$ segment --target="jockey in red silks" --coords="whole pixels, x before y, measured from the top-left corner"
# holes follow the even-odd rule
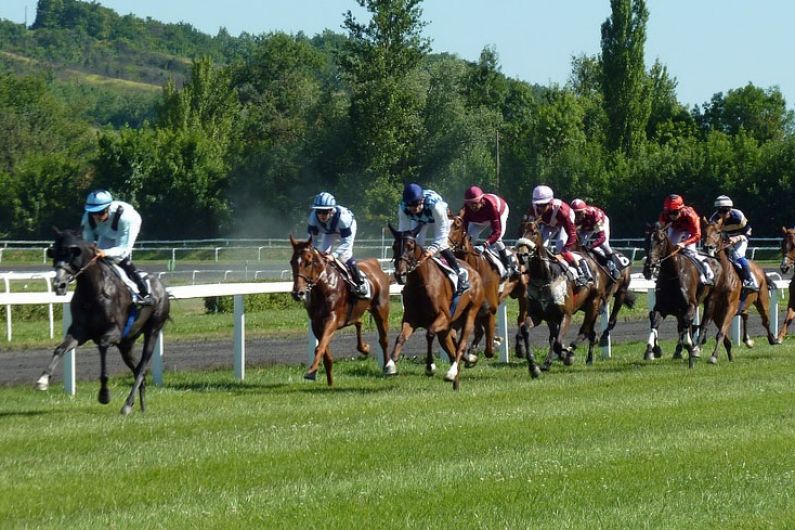
[[[701,239],[700,217],[693,207],[685,206],[683,199],[680,195],[672,194],[665,198],[662,212],[659,218],[659,224],[668,226],[667,233],[669,238],[681,253],[700,263],[705,285],[714,285],[714,273],[711,268],[696,251],[696,245]]]
[[[574,212],[575,218],[574,222],[577,230],[579,240],[583,247],[592,252],[605,264],[613,278],[617,279],[620,273],[619,265],[614,260],[614,254],[609,242],[610,232],[610,220],[603,210],[597,207],[588,204],[582,199],[574,199],[571,203],[571,207]]]
[[[544,244],[554,239],[554,251],[562,256],[568,264],[579,271],[578,283],[582,285],[592,282],[593,278],[585,260],[573,253],[576,248],[577,240],[576,228],[574,222],[574,213],[566,203],[559,199],[554,198],[554,191],[546,185],[539,185],[534,188],[533,193],[532,212],[541,225]]]
[[[463,216],[464,230],[474,241],[486,228],[490,229],[490,233],[484,245],[497,252],[510,277],[519,273],[513,261],[509,257],[505,245],[502,240],[505,233],[509,209],[507,202],[496,194],[485,194],[478,186],[472,185],[465,191],[465,210]]]

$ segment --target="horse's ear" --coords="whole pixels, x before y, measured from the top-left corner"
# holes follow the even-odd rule
[[[394,238],[398,238],[400,233],[391,225],[391,222],[388,222],[388,227]]]
[[[786,235],[788,232],[787,228],[783,226],[781,227],[782,233],[782,234]]]
[[[62,233],[62,232],[57,226],[53,225],[52,228],[55,234],[57,235],[61,235]]]
[[[463,206],[459,211],[457,215],[463,218],[465,214],[465,209]]]
[[[291,232],[289,235],[289,240],[293,248],[297,246],[297,243],[292,234]]]
[[[417,225],[411,232],[412,237],[416,237],[422,229],[424,225],[421,223]]]

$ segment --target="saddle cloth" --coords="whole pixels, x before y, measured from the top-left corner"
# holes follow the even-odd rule
[[[335,266],[341,274],[346,283],[348,284],[351,289],[356,285],[346,265],[338,258],[334,256],[333,262]],[[360,267],[359,270],[362,275],[366,289],[366,294],[361,298],[371,298],[372,294],[372,286],[370,278],[367,275]]]
[[[487,261],[495,268],[500,276],[501,283],[507,279],[507,271],[505,267],[497,254],[491,249],[481,245],[474,246],[475,250],[479,252],[486,257]]]
[[[110,262],[111,267],[115,274],[119,277],[130,292],[134,300],[136,300],[140,298],[138,287],[134,281],[130,279],[126,272],[118,265],[116,263]],[[150,287],[150,293],[151,291],[151,285],[149,282],[148,274],[142,271],[138,273],[142,276],[141,277]]]
[[[457,288],[459,279],[457,275],[453,269],[449,266],[445,260],[437,256],[433,256],[431,259],[436,262],[439,267],[445,274],[452,284],[454,292]],[[462,273],[468,278],[468,272],[465,268],[461,268]]]

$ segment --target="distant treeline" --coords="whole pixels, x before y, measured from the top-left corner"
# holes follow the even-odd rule
[[[284,237],[290,231],[302,235],[310,197],[324,189],[355,212],[362,235],[376,236],[388,220],[394,220],[403,182],[416,181],[443,194],[453,209],[461,206],[463,189],[474,183],[506,197],[512,210],[508,235],[513,235],[536,184],[547,183],[566,201],[578,197],[606,208],[615,237],[637,237],[657,217],[665,194],[678,193],[707,216],[716,195],[729,194],[750,219],[756,235],[772,235],[793,223],[795,143],[793,116],[779,90],[748,85],[714,95],[710,101],[688,110],[676,100],[676,81],[661,62],[644,66],[645,28],[650,15],[643,0],[611,1],[612,15],[593,34],[602,36],[600,55],[572,57],[570,78],[565,85],[537,86],[502,75],[497,50],[486,46],[475,63],[432,50],[423,33],[422,0],[356,0],[372,15],[367,21],[343,16],[345,33],[230,35],[223,29],[211,37],[186,24],[171,24],[119,14],[98,4],[69,0],[40,0],[32,27],[0,21],[0,229],[0,237],[49,238],[52,225],[75,226],[87,190],[102,186],[138,207],[144,217],[144,237],[149,239],[227,236]]]

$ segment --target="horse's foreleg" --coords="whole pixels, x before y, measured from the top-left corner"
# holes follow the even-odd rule
[[[107,384],[108,380],[107,371],[107,353],[108,345],[100,344],[98,349],[100,354],[100,387],[98,397],[98,401],[102,404],[108,404],[110,401],[110,393]]]
[[[323,324],[322,328],[316,329],[313,323],[313,330],[318,337],[318,343],[314,351],[314,355],[313,362],[304,375],[305,379],[313,381],[316,380],[316,375],[322,358],[324,357],[337,323],[335,314],[332,312]]]
[[[399,360],[400,354],[407,340],[413,333],[415,328],[412,324],[406,321],[403,321],[401,331],[395,341],[388,363],[385,365],[384,370],[385,375],[395,375],[397,371],[395,363]]]
[[[662,313],[653,310],[649,312],[650,330],[646,348],[644,355],[644,360],[650,361],[660,357],[662,355],[662,351],[659,345],[659,327],[663,319]]]
[[[433,349],[433,345],[436,335],[436,334],[427,329],[426,334],[426,364],[425,373],[428,377],[435,375],[436,371],[436,366],[434,360]]]
[[[357,344],[357,350],[361,353],[363,357],[367,357],[369,354],[369,345],[363,340],[362,331],[362,323],[359,321],[354,324],[356,330]]]
[[[48,389],[50,380],[53,373],[65,352],[75,348],[84,342],[74,337],[72,329],[70,328],[65,336],[63,341],[55,349],[48,365],[36,382],[35,384],[35,388],[43,391]]]
[[[748,348],[752,348],[755,342],[751,338],[748,333],[748,313],[745,311],[743,311],[740,316],[741,320],[742,341]],[[768,334],[768,340],[770,344],[776,344],[775,339],[769,329],[767,325],[765,315],[762,319]]]
[[[388,313],[389,307],[387,303],[383,309],[380,307],[374,309],[371,313],[375,321],[378,334],[378,341],[382,351],[384,370],[391,361],[388,355],[388,341],[387,337],[389,324],[388,319]],[[393,362],[391,366],[395,366]]]
[[[788,332],[788,329],[793,320],[795,320],[795,308],[789,306],[783,323],[777,337],[777,343],[781,343]]]
[[[486,358],[494,358],[494,350],[496,330],[496,315],[495,311],[489,311],[489,312],[486,318],[485,329],[486,340],[484,350],[484,354]],[[476,335],[474,342],[479,340]]]

